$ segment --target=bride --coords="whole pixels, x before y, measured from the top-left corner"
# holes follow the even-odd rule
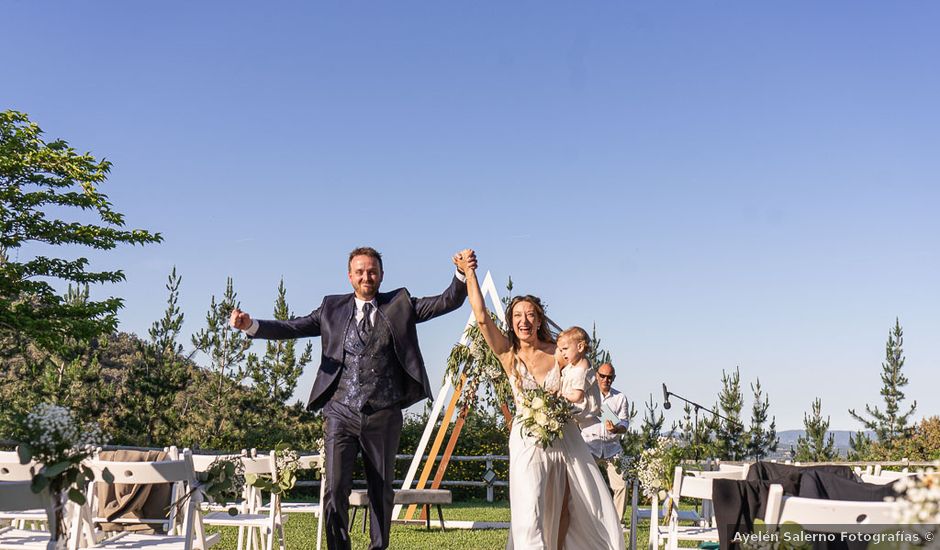
[[[509,438],[510,464],[509,483],[511,523],[507,549],[600,549],[623,550],[624,537],[610,493],[574,420],[564,427],[564,436],[543,449],[535,440],[522,432],[521,422],[515,420]],[[455,264],[466,274],[469,301],[486,342],[498,358],[510,382],[518,406],[521,391],[540,386],[550,391],[561,392],[561,378],[555,343],[549,330],[540,300],[533,296],[518,296],[512,299],[505,314],[510,328],[504,336],[487,312],[475,271],[467,266],[472,250],[465,250],[454,257]]]

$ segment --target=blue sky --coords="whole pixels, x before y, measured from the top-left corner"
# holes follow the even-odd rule
[[[699,402],[712,403],[723,371],[739,366],[745,383],[761,378],[780,428],[798,428],[814,397],[820,396],[835,429],[857,429],[846,409],[878,402],[885,339],[897,315],[905,330],[909,398],[918,400],[918,416],[940,414],[934,394],[940,383],[940,256],[938,252],[940,45],[936,30],[940,7],[931,2],[672,2],[363,3],[109,2],[48,4],[15,0],[4,5],[6,48],[1,49],[0,107],[26,111],[47,133],[115,163],[105,191],[130,225],[162,232],[163,244],[89,255],[97,268],[124,267],[128,281],[97,292],[125,297],[121,328],[141,335],[164,308],[166,275],[175,264],[181,276],[187,336],[201,328],[209,301],[232,276],[245,311],[269,315],[279,279],[284,277],[293,311],[307,314],[325,294],[346,292],[345,254],[356,245],[371,244],[386,254],[386,287],[408,286],[415,295],[436,294],[448,283],[450,254],[471,245],[500,283],[512,275],[518,291],[541,295],[559,324],[596,326],[618,369],[617,386],[638,401],[660,394],[660,384]],[[440,383],[445,357],[470,314],[468,308],[421,326],[420,335],[433,386]],[[309,366],[299,390],[305,398],[315,370]]]

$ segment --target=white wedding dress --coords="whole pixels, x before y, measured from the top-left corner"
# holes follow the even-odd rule
[[[510,462],[509,485],[511,513],[511,525],[506,550],[582,550],[621,550],[625,549],[623,532],[608,488],[574,420],[564,426],[563,437],[544,449],[537,444],[536,440],[523,434],[520,421],[514,421],[509,440]],[[515,367],[522,380],[518,383],[524,389],[534,389],[539,385],[520,360]],[[560,370],[557,363],[544,380],[543,387],[551,391],[559,391],[561,387]],[[563,544],[559,540],[559,529],[566,498],[568,525]],[[520,396],[516,394],[517,380],[510,380],[518,408]]]

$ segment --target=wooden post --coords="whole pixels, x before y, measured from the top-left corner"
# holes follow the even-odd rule
[[[423,469],[415,488],[418,489],[424,489],[428,479],[430,476],[439,451],[447,432],[448,426],[456,408],[457,403],[459,399],[463,385],[466,379],[466,375],[461,375],[461,378],[454,390],[454,392],[442,419],[440,427],[431,449],[428,454],[428,458]],[[405,519],[413,519],[417,505],[411,504],[407,509],[404,516]]]

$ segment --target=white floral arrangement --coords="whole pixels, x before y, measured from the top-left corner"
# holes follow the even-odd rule
[[[929,471],[921,475],[902,477],[893,486],[898,493],[898,497],[886,497],[886,500],[897,502],[896,518],[900,524],[940,524],[940,473],[933,471]]]
[[[88,457],[105,441],[100,428],[94,421],[84,424],[77,423],[69,409],[55,404],[45,403],[37,406],[26,418],[25,426],[29,438],[19,448],[29,447],[32,458],[44,463],[57,459],[66,460],[79,456]]]
[[[540,446],[544,448],[548,447],[557,439],[563,438],[563,428],[572,418],[572,406],[563,396],[540,387],[522,391],[518,413],[519,422],[525,435],[535,438]]]
[[[647,499],[651,499],[655,496],[662,500],[666,498],[666,491],[672,482],[675,468],[682,459],[682,449],[678,440],[663,436],[659,436],[654,446],[643,450],[633,469],[633,477],[639,482],[642,492]]]
[[[31,485],[32,490],[37,493],[47,489],[55,498],[56,537],[64,537],[64,509],[67,499],[82,505],[85,501],[84,489],[87,483],[94,480],[94,473],[81,462],[91,456],[104,441],[104,435],[96,422],[79,423],[68,408],[45,402],[37,406],[25,419],[24,430],[26,437],[17,447],[19,462],[24,465],[34,461],[42,466],[34,475]],[[110,483],[114,478],[106,473],[103,480]]]

